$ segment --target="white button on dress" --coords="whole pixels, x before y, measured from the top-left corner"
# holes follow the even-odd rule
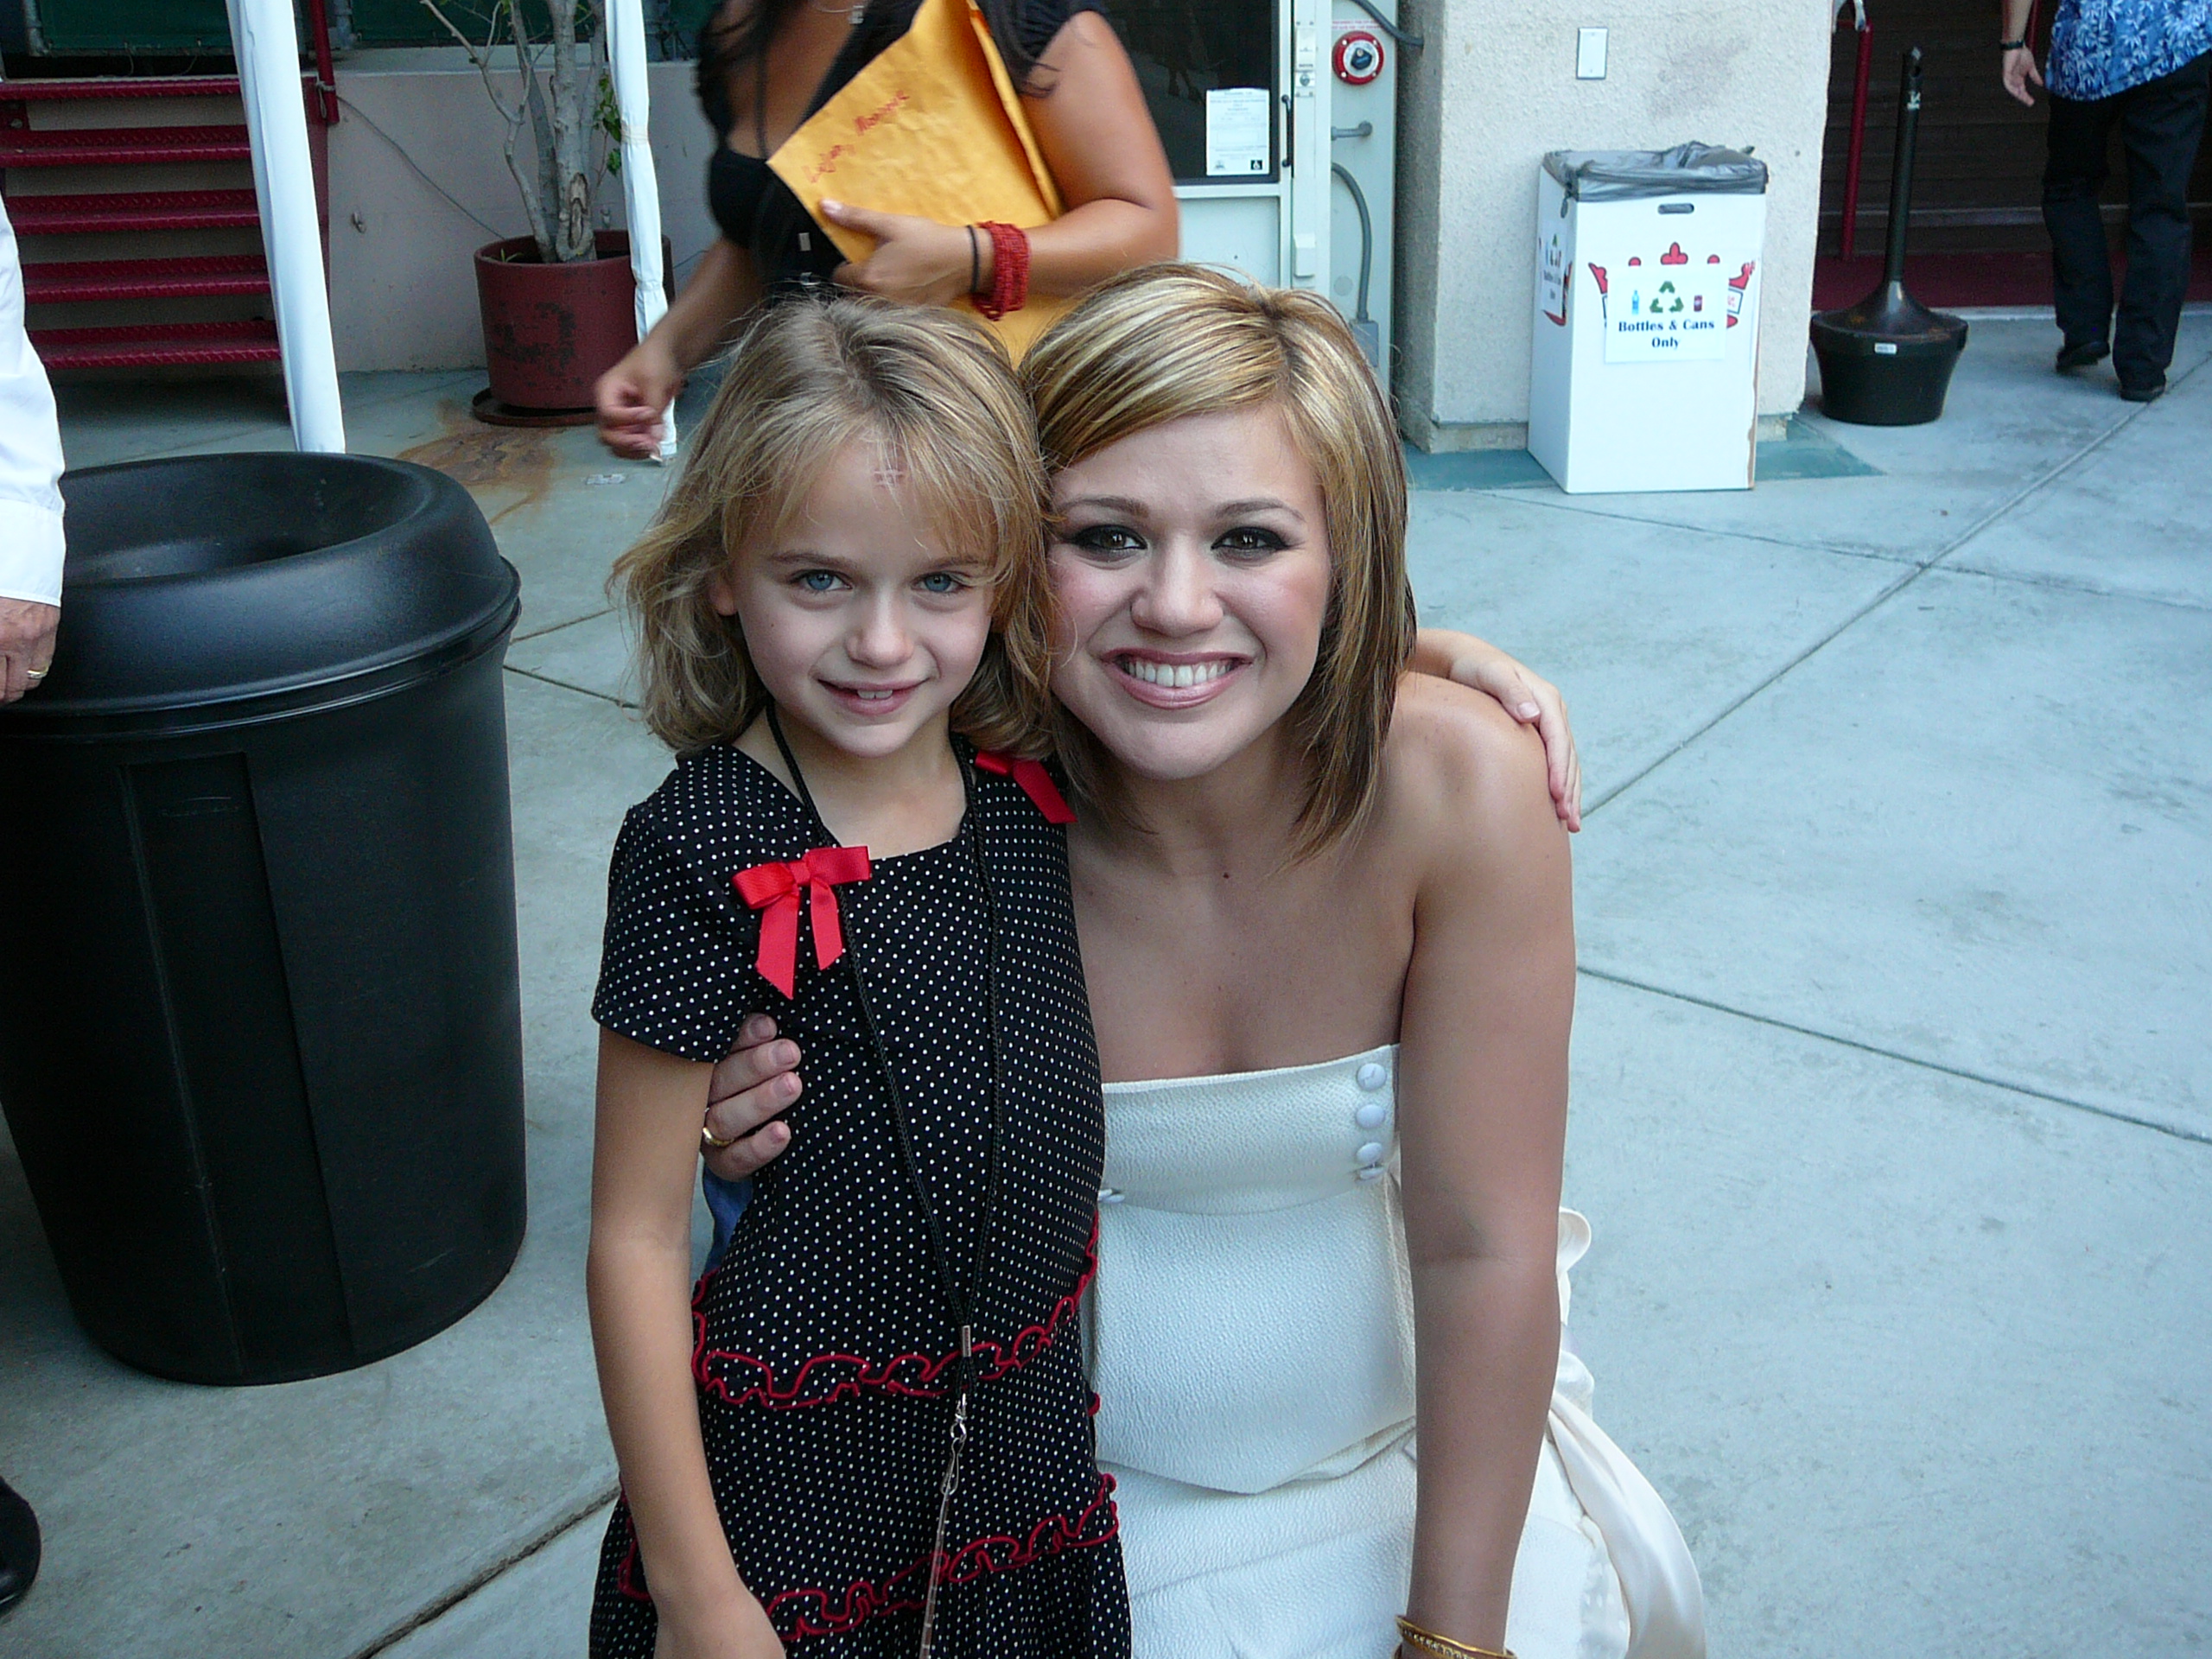
[[[1357,1074],[1357,1084],[1361,1089],[1370,1092],[1381,1090],[1389,1079],[1387,1068],[1380,1063],[1370,1062],[1361,1066]]]

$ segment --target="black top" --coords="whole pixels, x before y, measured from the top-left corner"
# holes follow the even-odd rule
[[[728,147],[734,124],[721,69],[702,43],[699,93],[702,110],[720,140],[707,172],[709,209],[724,237],[751,252],[766,283],[829,277],[843,257],[760,154],[746,155]],[[921,0],[872,0],[808,105],[810,118],[910,26]],[[1022,0],[1018,11],[1020,44],[1027,56],[1039,57],[1076,12],[1104,10],[1100,0]],[[756,86],[753,150],[766,152],[764,86]],[[766,78],[764,57],[740,71]]]
[[[960,746],[970,807],[952,842],[874,862],[869,876],[836,887],[846,955],[820,969],[810,919],[800,925],[795,996],[787,1000],[756,970],[760,919],[734,888],[734,873],[833,842],[817,817],[763,766],[728,746],[690,756],[626,822],[613,859],[604,963],[593,1014],[607,1028],[696,1061],[720,1059],[749,1012],[768,1010],[804,1054],[791,1147],[762,1173],[721,1262],[696,1287],[695,1370],[710,1474],[736,1563],[786,1643],[810,1659],[914,1653],[949,1442],[957,1338],[944,1274],[948,1262],[976,1327],[972,1429],[948,1524],[936,1647],[944,1659],[1117,1659],[1128,1652],[1127,1611],[1110,1481],[1096,1469],[1076,1307],[1090,1276],[1103,1143],[1103,1096],[1074,928],[1064,837],[1014,781],[973,768]],[[608,1529],[593,1618],[594,1659],[647,1659],[655,1624],[626,1507]],[[1000,1078],[1000,1176],[990,1180],[994,1077]],[[934,1249],[915,1175],[944,1235]],[[916,1165],[910,1172],[899,1141],[902,1105]]]

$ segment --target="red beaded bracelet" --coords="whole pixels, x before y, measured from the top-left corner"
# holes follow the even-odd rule
[[[994,322],[1026,304],[1028,290],[1030,249],[1027,233],[1014,226],[998,222],[984,222],[980,227],[990,236],[995,249],[990,294],[975,299],[977,310]]]

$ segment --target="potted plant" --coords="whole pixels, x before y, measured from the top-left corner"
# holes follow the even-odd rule
[[[620,168],[620,120],[607,69],[604,0],[548,0],[530,9],[547,22],[543,39],[524,18],[523,0],[492,0],[480,46],[434,0],[420,2],[462,47],[506,127],[503,154],[522,200],[531,234],[490,243],[474,255],[490,385],[474,402],[478,416],[497,423],[581,424],[591,419],[593,384],[635,343],[633,290],[627,232],[594,229],[600,187]],[[512,99],[503,94],[495,68],[510,45],[518,86]],[[525,130],[531,139],[529,160],[520,156]]]

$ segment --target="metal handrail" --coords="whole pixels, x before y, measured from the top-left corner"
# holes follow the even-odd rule
[[[340,116],[334,79],[334,67],[327,0],[305,0],[315,66],[315,117],[326,127],[336,124]]]

